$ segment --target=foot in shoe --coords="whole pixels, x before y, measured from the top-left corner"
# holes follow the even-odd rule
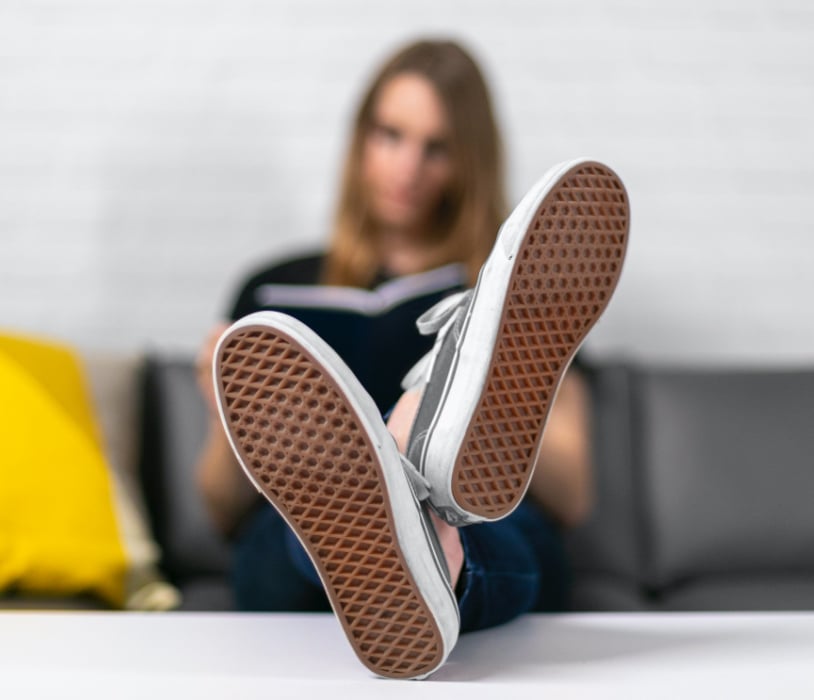
[[[437,549],[427,512],[416,496],[415,476],[402,466],[402,459],[374,404],[342,360],[315,334],[295,319],[273,312],[258,312],[238,321],[222,335],[215,353],[215,383],[221,416],[234,452],[251,482],[273,504],[297,535],[315,565],[332,606],[356,655],[375,674],[398,678],[416,678],[428,675],[442,664],[456,642],[459,624],[457,604],[447,578],[443,554]]]
[[[404,388],[424,385],[424,391],[408,445],[407,456],[431,484],[431,504],[446,521],[457,525],[496,520],[508,515],[522,500],[530,480],[549,412],[565,372],[588,333],[605,310],[620,277],[628,241],[629,211],[627,194],[620,179],[609,167],[596,162],[578,159],[552,168],[528,193],[504,223],[473,291],[442,301],[418,320],[421,332],[438,334],[434,348],[405,379]]]

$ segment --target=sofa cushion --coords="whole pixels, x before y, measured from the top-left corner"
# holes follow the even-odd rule
[[[592,459],[594,466],[594,503],[591,514],[585,523],[569,533],[567,539],[572,565],[577,577],[600,575],[627,582],[632,587],[639,586],[642,579],[642,551],[639,481],[633,458],[630,395],[630,370],[621,363],[585,368],[591,391],[592,411]]]
[[[810,507],[814,490],[814,431],[810,430],[814,407],[814,372],[774,371],[659,371],[654,369],[638,372],[635,381],[636,459],[643,478],[648,585],[658,589],[703,575],[814,571],[814,508]]]
[[[187,579],[182,585],[183,600],[180,610],[185,611],[233,611],[237,608],[230,577],[219,575],[202,575]]]
[[[141,462],[141,476],[156,534],[163,551],[163,568],[181,588],[191,577],[226,574],[230,570],[231,554],[229,544],[215,529],[209,517],[196,482],[195,468],[208,428],[207,408],[198,388],[192,358],[149,357],[144,367],[142,407],[143,440]]]
[[[642,612],[650,609],[648,598],[644,590],[628,577],[621,577],[605,574],[596,574],[584,573],[572,582],[569,610],[576,612]]]
[[[120,440],[110,439],[113,434],[128,434],[131,446],[136,434],[133,414],[119,408],[134,397],[135,362],[129,358],[101,381],[95,363],[67,346],[42,339],[4,335],[0,337],[0,438],[5,453],[0,466],[3,488],[0,492],[0,587],[10,588],[18,594],[17,607],[24,602],[18,596],[33,595],[32,606],[47,605],[47,595],[67,602],[86,592],[94,594],[111,606],[133,609],[165,609],[178,605],[178,592],[162,579],[157,569],[158,549],[150,533],[133,486],[134,463]]]
[[[745,576],[709,576],[697,581],[689,581],[664,593],[658,603],[659,609],[670,611],[739,611],[750,610],[775,611],[814,610],[814,579],[813,575],[776,573]]]

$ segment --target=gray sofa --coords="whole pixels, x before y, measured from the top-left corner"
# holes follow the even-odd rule
[[[705,370],[628,367],[599,366],[593,376],[595,461],[597,465],[597,505],[589,522],[570,537],[575,572],[574,607],[579,610],[753,610],[814,609],[814,430],[814,371]]]
[[[596,467],[596,502],[590,521],[567,536],[574,571],[573,608],[579,611],[727,610],[814,609],[814,430],[814,371],[655,368],[617,364],[596,364],[588,369],[593,397],[593,448]],[[232,608],[228,579],[230,548],[211,528],[194,485],[192,466],[204,435],[206,417],[189,360],[153,356],[143,366],[141,479],[154,531],[163,551],[162,568],[183,593],[183,607],[194,611]]]

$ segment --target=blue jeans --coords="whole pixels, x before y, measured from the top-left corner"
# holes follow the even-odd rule
[[[464,568],[456,590],[461,618],[461,632],[478,630],[504,623],[523,613],[533,611],[557,611],[566,609],[569,586],[566,559],[559,532],[550,520],[536,507],[524,502],[508,517],[498,522],[468,526],[460,530],[464,552]],[[233,576],[238,607],[245,610],[284,611],[329,611],[330,606],[314,567],[297,539],[273,507],[264,503],[250,518],[238,538]]]

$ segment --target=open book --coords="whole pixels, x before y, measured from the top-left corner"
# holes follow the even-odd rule
[[[284,312],[299,319],[313,329],[341,356],[375,400],[381,412],[388,411],[399,397],[401,379],[417,360],[431,348],[435,338],[421,337],[414,324],[419,315],[446,296],[466,287],[466,271],[463,265],[452,264],[421,273],[402,277],[386,282],[371,290],[320,285],[262,284],[255,291],[255,301],[265,309]]]

